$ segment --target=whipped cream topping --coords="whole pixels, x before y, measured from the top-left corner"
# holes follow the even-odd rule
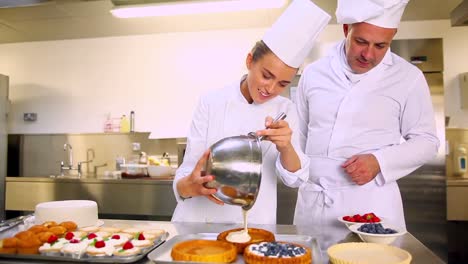
[[[68,243],[63,246],[61,250],[62,253],[72,253],[83,254],[86,250],[88,246],[88,243],[84,242],[79,242],[81,243]]]
[[[69,241],[63,238],[61,238],[56,241],[56,242],[51,244],[49,243],[44,243],[40,248],[39,246],[39,251],[50,250],[57,250],[57,251],[61,249],[64,245],[68,243]]]
[[[151,246],[153,243],[151,241],[147,240],[143,240],[133,239],[132,241],[131,239],[131,243],[136,247],[138,247],[142,248]]]
[[[115,255],[135,255],[140,253],[141,249],[137,247],[134,247],[130,249],[124,249],[121,247],[119,248],[117,248],[114,252]]]
[[[119,234],[120,238],[118,239],[116,239],[111,237],[105,242],[108,243],[114,246],[120,246],[122,245],[129,240],[129,238],[125,236],[120,236]]]
[[[113,246],[109,244],[107,242],[105,246],[101,248],[97,248],[93,246],[89,246],[86,251],[88,254],[96,256],[112,256],[115,249],[114,246]]]

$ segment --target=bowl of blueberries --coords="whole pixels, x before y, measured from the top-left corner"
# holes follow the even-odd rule
[[[354,224],[348,227],[350,230],[355,233],[365,242],[384,244],[390,244],[394,242],[398,237],[404,235],[407,231],[401,228],[398,228],[380,223],[357,223],[359,224]]]

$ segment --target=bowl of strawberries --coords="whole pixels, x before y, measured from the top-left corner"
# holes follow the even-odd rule
[[[338,217],[339,221],[344,223],[348,227],[354,224],[359,223],[383,223],[383,219],[380,217],[371,212],[372,213],[359,214],[351,215],[347,215],[342,217]]]

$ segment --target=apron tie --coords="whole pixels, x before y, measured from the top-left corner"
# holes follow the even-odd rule
[[[332,196],[333,191],[347,189],[353,186],[351,185],[340,186],[334,187],[336,186],[330,186],[327,182],[326,178],[322,177],[318,179],[318,182],[307,182],[307,187],[305,188],[307,191],[318,192],[320,193],[318,197],[319,197],[319,201],[318,204],[322,207],[326,207],[330,208],[334,205],[334,200]]]

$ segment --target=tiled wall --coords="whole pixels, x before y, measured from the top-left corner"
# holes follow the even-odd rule
[[[115,170],[115,160],[118,155],[127,157],[131,155],[132,151],[132,142],[139,142],[141,145],[141,151],[145,152],[149,155],[161,156],[164,152],[169,152],[171,159],[171,165],[177,166],[177,142],[185,140],[183,139],[148,139],[149,133],[133,133],[129,134],[114,133],[110,134],[60,134],[22,135],[20,142],[20,176],[25,176],[30,177],[56,175],[60,174],[60,161],[68,162],[67,152],[62,149],[65,143],[71,144],[73,150],[73,157],[74,167],[78,162],[87,160],[87,154],[89,149],[93,149],[95,154],[93,162],[88,165],[83,165],[83,171],[86,173],[92,173],[95,166],[107,163],[107,167],[99,168],[98,173],[102,174],[107,170]]]

